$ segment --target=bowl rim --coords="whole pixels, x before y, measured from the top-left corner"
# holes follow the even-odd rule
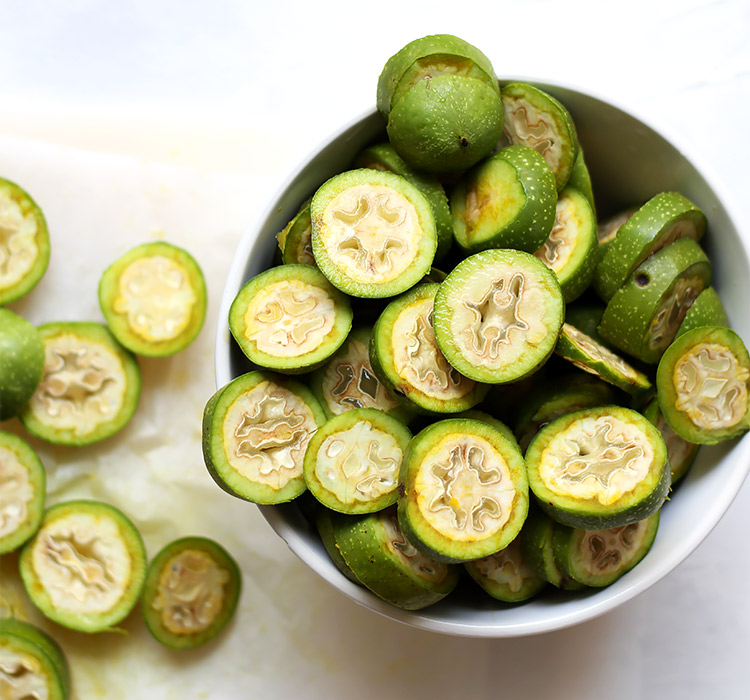
[[[609,587],[595,591],[582,608],[551,615],[540,620],[510,624],[501,622],[478,625],[448,620],[437,620],[419,611],[408,611],[392,606],[344,577],[331,562],[303,556],[302,552],[309,551],[305,542],[275,506],[257,506],[270,526],[300,560],[333,587],[352,600],[385,617],[413,627],[450,635],[483,638],[518,637],[559,630],[594,619],[630,600],[662,579],[687,558],[703,541],[717,525],[736,497],[750,470],[750,432],[733,442],[733,466],[721,492],[721,497],[707,504],[698,526],[680,541],[680,546],[669,550],[649,572],[636,577],[625,576]],[[264,224],[276,209],[283,195],[297,179],[310,161],[349,130],[378,113],[376,108],[365,111],[328,135],[300,161],[282,183],[267,205],[245,230],[234,253],[223,291],[217,320],[214,365],[217,390],[234,378],[231,373],[229,348],[232,341],[227,321],[230,304],[242,285],[249,255]],[[736,230],[747,266],[750,270],[750,236],[741,229],[739,209],[715,171],[665,127],[631,106],[625,106],[617,100],[570,83],[550,82],[531,76],[502,77],[501,82],[527,82],[540,87],[575,92],[609,106],[638,121],[674,148],[693,166],[716,196]],[[594,600],[599,590],[609,592]]]

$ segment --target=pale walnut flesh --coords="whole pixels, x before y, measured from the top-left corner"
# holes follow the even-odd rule
[[[115,607],[121,599],[129,582],[131,573],[131,558],[116,523],[109,518],[86,513],[74,513],[51,521],[38,533],[33,543],[32,556],[33,569],[40,584],[48,596],[53,607],[62,612],[77,614],[90,614],[106,613]]]
[[[539,476],[552,493],[577,499],[597,500],[601,505],[611,505],[638,486],[647,475],[654,456],[654,449],[639,428],[613,416],[587,417],[576,421],[556,434],[544,449],[540,458]]]
[[[413,304],[402,311],[394,323],[392,338],[392,347],[394,367],[399,376],[426,396],[447,400],[463,397],[474,388],[475,382],[461,375],[447,361],[437,345],[432,323],[433,299],[424,299]]]
[[[122,362],[115,352],[106,346],[95,341],[79,337],[71,332],[45,339],[45,358],[44,375],[30,402],[31,411],[40,422],[53,428],[71,430],[77,435],[86,435],[94,431],[99,425],[115,418],[123,406],[126,389],[126,377]]]
[[[125,316],[131,330],[138,336],[148,341],[167,341],[179,336],[189,324],[197,297],[187,272],[182,266],[168,257],[156,255],[141,258],[128,265],[119,277],[118,294],[113,305],[114,311]]]
[[[49,691],[49,680],[39,661],[32,656],[5,646],[0,646],[0,699],[5,700],[48,700],[50,696]]]
[[[647,521],[642,521],[613,529],[587,531],[583,536],[580,548],[581,564],[584,569],[594,575],[606,575],[614,573],[628,563],[638,551],[647,533]]]
[[[503,100],[505,114],[504,131],[512,144],[521,144],[533,148],[543,157],[554,172],[559,165],[562,155],[562,149],[556,138],[556,132],[551,117],[525,100],[511,97],[504,95]]]
[[[388,412],[399,404],[388,395],[374,373],[370,362],[368,349],[365,344],[357,340],[352,340],[347,346],[345,353],[329,364],[323,378],[323,393],[330,409],[335,414],[340,414],[352,409],[365,408],[375,408]]]
[[[614,216],[608,220],[599,224],[597,228],[597,234],[599,245],[603,245],[612,241],[616,236],[621,226],[629,220],[637,210],[635,209],[629,209]]]
[[[324,211],[321,241],[333,263],[340,268],[353,280],[363,283],[382,283],[394,280],[408,269],[419,252],[423,232],[416,208],[406,197],[393,188],[381,185],[359,185],[347,189],[332,199]]]
[[[177,635],[193,635],[204,631],[209,628],[221,611],[224,601],[224,587],[230,578],[229,573],[218,565],[211,556],[200,550],[186,549],[170,559],[160,575],[157,595],[152,603],[153,609],[161,612],[161,620],[164,627],[170,632]]]
[[[0,445],[0,539],[16,531],[26,520],[28,516],[28,507],[34,496],[34,489],[29,479],[29,471],[18,458],[15,452]]]
[[[601,362],[630,380],[637,381],[641,375],[632,366],[616,354],[570,324],[564,323],[562,333],[570,340],[593,362]],[[598,376],[598,372],[584,363],[576,361],[576,366],[588,372]]]
[[[255,482],[280,490],[292,480],[301,476],[304,456],[310,438],[317,428],[313,413],[305,403],[292,392],[272,382],[264,381],[238,397],[227,410],[223,425],[223,436],[226,456],[230,466],[241,475]]]
[[[248,305],[245,315],[245,336],[261,351],[272,356],[292,358],[314,351],[322,344],[332,329],[335,321],[335,309],[334,302],[325,289],[296,280],[285,280],[267,286],[254,296]]]
[[[316,266],[316,262],[314,257],[312,245],[312,230],[311,225],[308,225],[301,234],[297,248],[297,263]]]
[[[507,587],[512,593],[520,592],[526,580],[533,577],[531,570],[524,564],[521,552],[520,539],[516,538],[512,543],[498,553],[476,560],[475,564],[478,570],[486,579]]]
[[[663,299],[649,326],[647,333],[648,341],[648,347],[653,350],[664,351],[673,340],[689,309],[703,289],[703,284],[701,279],[688,277],[678,279],[673,285]]]
[[[387,539],[387,544],[392,553],[396,555],[400,561],[420,577],[430,582],[439,583],[447,577],[449,570],[446,564],[435,560],[421,553],[408,542],[401,532],[396,515],[389,511],[384,511],[379,514],[379,519],[385,531]]]
[[[662,413],[660,412],[655,424],[661,434],[665,444],[670,464],[672,465],[673,469],[683,464],[692,452],[695,445],[677,435],[668,423]]]
[[[415,487],[418,509],[434,529],[453,540],[467,542],[487,539],[502,529],[510,518],[516,494],[516,489],[507,463],[501,454],[489,441],[477,436],[467,436],[455,434],[442,439],[424,458],[416,479]]]
[[[394,491],[397,485],[398,475],[403,453],[395,439],[390,435],[376,428],[368,421],[362,421],[349,428],[330,435],[321,443],[315,462],[315,474],[321,485],[343,504],[368,503]]]
[[[739,360],[728,347],[714,343],[695,345],[679,359],[673,370],[673,385],[676,392],[676,408],[686,414],[693,424],[702,429],[711,430],[730,428],[741,422],[747,413],[748,403],[748,384],[750,384],[750,370],[740,364]]]
[[[36,242],[37,226],[36,218],[30,213],[25,216],[17,203],[0,192],[0,290],[6,289],[18,283],[32,268],[39,254],[39,250]]]
[[[575,205],[571,198],[563,196],[558,199],[554,224],[551,233],[541,248],[533,254],[557,274],[567,265],[576,247],[577,234],[582,225],[581,219],[577,214]]]

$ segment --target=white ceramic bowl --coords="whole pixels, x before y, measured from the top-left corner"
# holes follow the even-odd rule
[[[696,548],[721,518],[738,491],[750,467],[750,433],[742,439],[702,449],[693,467],[663,511],[658,535],[650,553],[638,566],[607,588],[576,593],[553,591],[519,606],[506,606],[491,599],[469,581],[437,605],[415,612],[399,610],[346,579],[331,562],[314,529],[295,503],[260,507],[268,523],[300,559],[344,595],[381,614],[413,626],[449,634],[482,637],[512,637],[559,629],[593,618],[636,596],[670,572]],[[750,292],[750,241],[740,235],[726,200],[705,167],[644,122],[623,109],[576,90],[534,82],[564,103],[573,116],[593,181],[600,217],[645,200],[661,191],[677,190],[704,209],[710,226],[703,243],[713,264],[714,283],[727,309],[733,326],[746,342],[750,339],[750,314],[746,311]],[[334,134],[311,159],[303,163],[240,242],[229,273],[221,305],[216,344],[216,381],[219,388],[251,368],[227,330],[229,306],[244,282],[270,265],[278,233],[295,214],[301,203],[332,175],[350,168],[353,156],[366,144],[385,134],[381,116],[373,111]]]

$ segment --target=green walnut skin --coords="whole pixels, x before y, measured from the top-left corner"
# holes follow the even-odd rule
[[[596,208],[591,178],[584,157],[583,148],[579,145],[578,153],[575,159],[571,173],[566,186],[571,187],[581,193],[587,200],[591,208],[595,222],[596,220]]]
[[[697,457],[700,445],[685,440],[676,434],[671,428],[664,417],[659,407],[658,400],[653,399],[643,411],[643,415],[651,421],[660,431],[666,445],[670,464],[672,487],[685,476]]]
[[[311,229],[310,200],[308,199],[301,207],[298,212],[282,231],[278,234],[277,239],[282,258],[282,264],[302,264],[317,266],[313,255],[311,238],[312,234]]]
[[[34,393],[43,375],[45,354],[42,340],[37,328],[20,316],[7,309],[0,308],[0,420],[7,420],[18,415]]]
[[[716,326],[731,327],[726,311],[720,298],[713,286],[708,286],[700,293],[688,310],[683,321],[678,330],[675,339],[689,331],[702,326]]]

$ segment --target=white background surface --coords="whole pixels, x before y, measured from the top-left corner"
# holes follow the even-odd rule
[[[198,254],[213,302],[200,341],[175,359],[143,362],[145,392],[134,422],[109,445],[78,452],[40,448],[51,477],[52,497],[113,493],[130,505],[152,555],[166,540],[191,532],[213,536],[232,522],[236,535],[224,544],[241,559],[246,592],[230,634],[206,648],[180,657],[151,643],[135,615],[127,624],[131,640],[112,635],[92,639],[50,628],[65,640],[80,698],[260,698],[499,697],[628,700],[632,698],[743,699],[750,696],[750,484],[746,483],[724,519],[689,559],[646,593],[605,616],[564,631],[515,640],[458,639],[417,631],[365,611],[330,589],[288,552],[252,507],[220,493],[206,475],[197,443],[201,409],[213,389],[212,340],[219,295],[237,240],[292,169],[335,129],[373,106],[377,78],[386,59],[409,40],[438,31],[457,34],[487,52],[500,76],[529,76],[576,86],[634,109],[710,165],[741,213],[740,228],[749,236],[750,8],[748,1],[600,2],[378,2],[366,5],[329,2],[183,2],[73,0],[67,3],[3,0],[0,9],[0,175],[24,184],[46,209],[54,242],[50,272],[32,295],[12,308],[37,322],[74,318],[99,320],[95,289],[102,268],[135,244],[161,236]],[[153,428],[175,405],[181,409],[166,434]],[[190,507],[173,518],[160,509],[166,502]],[[4,557],[0,578],[12,585],[13,568]]]

